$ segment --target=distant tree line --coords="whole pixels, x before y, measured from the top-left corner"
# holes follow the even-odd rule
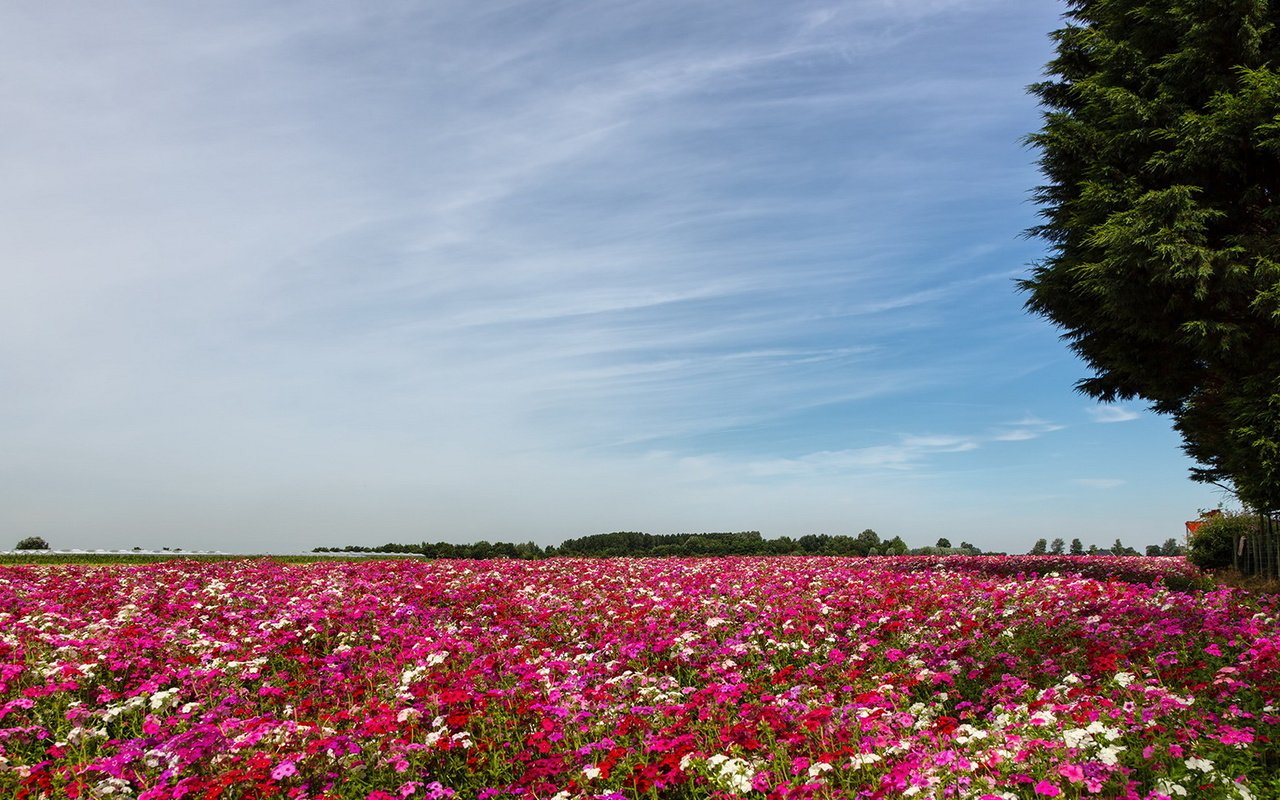
[[[898,535],[884,541],[872,528],[855,535],[810,534],[794,538],[788,536],[766,539],[758,531],[657,534],[629,531],[606,533],[568,539],[557,545],[542,547],[533,542],[519,544],[482,541],[465,544],[454,544],[445,542],[409,544],[389,543],[378,546],[315,547],[312,552],[410,554],[433,558],[484,559],[492,558],[535,559],[557,556],[588,557],[655,557],[797,555],[863,556],[922,554],[982,554],[981,550],[965,542],[954,549],[946,539],[940,539],[937,546],[911,549]]]
[[[967,542],[954,546],[948,538],[940,537],[933,546],[910,548],[899,535],[885,540],[874,530],[868,528],[857,535],[809,534],[794,538],[788,536],[766,539],[758,531],[655,534],[632,531],[620,531],[567,539],[557,545],[541,546],[531,541],[522,543],[480,541],[473,543],[389,543],[378,546],[315,547],[313,553],[371,553],[412,555],[445,559],[539,559],[553,557],[668,557],[789,555],[810,556],[955,555],[1006,555],[1002,552],[986,551]],[[1060,555],[1181,556],[1186,554],[1183,546],[1174,538],[1169,538],[1161,545],[1147,545],[1144,553],[1123,544],[1118,537],[1108,549],[1091,544],[1086,547],[1078,537],[1068,543],[1062,538],[1036,540],[1029,555]]]
[[[1054,538],[1051,543],[1047,538],[1039,538],[1028,553],[1032,555],[1082,555],[1151,556],[1185,556],[1185,548],[1174,538],[1169,538],[1161,545],[1152,544],[1146,546],[1145,552],[1140,552],[1136,549],[1123,544],[1119,537],[1107,550],[1092,544],[1086,548],[1078,537],[1072,539],[1069,548],[1063,538]]]

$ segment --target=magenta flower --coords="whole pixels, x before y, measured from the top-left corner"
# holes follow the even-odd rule
[[[1233,590],[1175,590],[1173,580],[1196,578],[1195,569],[1177,559],[994,557],[760,558],[539,561],[189,562],[87,569],[0,566],[0,740],[8,763],[34,766],[3,774],[8,796],[66,796],[71,790],[161,800],[222,796],[244,781],[282,780],[276,795],[445,800],[458,796],[435,778],[465,781],[467,797],[514,800],[581,795],[584,776],[597,800],[753,791],[783,800],[812,800],[856,783],[892,800],[915,786],[935,793],[944,773],[959,797],[1154,796],[1139,767],[1152,762],[1158,775],[1176,775],[1186,757],[1246,786],[1269,779],[1262,763],[1240,758],[1237,747],[1276,738],[1279,722],[1266,687],[1280,686],[1280,599]]]
[[[298,771],[293,761],[284,761],[273,768],[271,775],[274,780],[279,781],[291,776],[296,775]]]

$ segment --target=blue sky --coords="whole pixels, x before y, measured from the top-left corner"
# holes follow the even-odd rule
[[[425,3],[230,3],[4,4],[0,14],[0,270],[0,536],[44,535],[55,547],[175,547],[257,551],[393,541],[558,540],[602,531],[760,530],[767,536],[878,531],[921,546],[941,537],[1020,552],[1041,536],[1143,545],[1181,534],[1183,521],[1224,498],[1193,482],[1168,422],[1135,405],[1100,407],[1072,390],[1085,371],[1046,322],[1026,315],[1013,283],[1042,248],[1021,234],[1034,220],[1035,154],[1020,143],[1040,117],[1024,86],[1039,79],[1062,8],[1046,0],[853,0],[849,2],[451,2]]]

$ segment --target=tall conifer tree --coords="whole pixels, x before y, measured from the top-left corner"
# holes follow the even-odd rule
[[[1038,149],[1046,182],[1036,193],[1044,223],[1031,231],[1049,243],[1048,254],[1021,284],[1028,294],[1027,308],[1052,320],[1094,373],[1077,387],[1098,400],[1142,399],[1172,418],[1187,451],[1198,463],[1194,478],[1232,486],[1243,501],[1259,509],[1280,508],[1280,76],[1280,0],[1068,0],[1067,25],[1053,34],[1058,53],[1047,67],[1047,80],[1031,87],[1044,106],[1044,127],[1027,139]]]

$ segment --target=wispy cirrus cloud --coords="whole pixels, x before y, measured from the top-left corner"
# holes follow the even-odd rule
[[[1063,430],[1064,426],[1029,415],[1015,422],[1003,424],[990,438],[994,441],[1010,442],[1019,441],[1028,441],[1056,431]]]
[[[1094,422],[1106,424],[1126,422],[1136,420],[1141,417],[1141,411],[1128,406],[1114,405],[1100,405],[1086,410]]]
[[[1018,412],[1041,403],[1021,397],[1053,341],[1023,319],[1010,279],[1035,253],[1017,234],[1033,220],[1024,198],[1035,170],[1019,139],[1037,119],[1023,86],[1037,77],[1056,12],[1009,0],[848,2],[444,3],[379,7],[312,3],[0,8],[0,168],[0,260],[6,281],[0,300],[1,505],[6,523],[43,533],[161,536],[207,518],[207,537],[283,531],[302,545],[364,529],[422,537],[421,526],[492,537],[578,533],[622,513],[689,527],[737,509],[787,524],[812,509],[905,505],[903,484],[879,481],[874,497],[849,485],[881,474],[908,481],[945,465],[979,466],[991,454],[1030,450],[1062,427]],[[969,44],[980,37],[1000,44],[977,54]]]

